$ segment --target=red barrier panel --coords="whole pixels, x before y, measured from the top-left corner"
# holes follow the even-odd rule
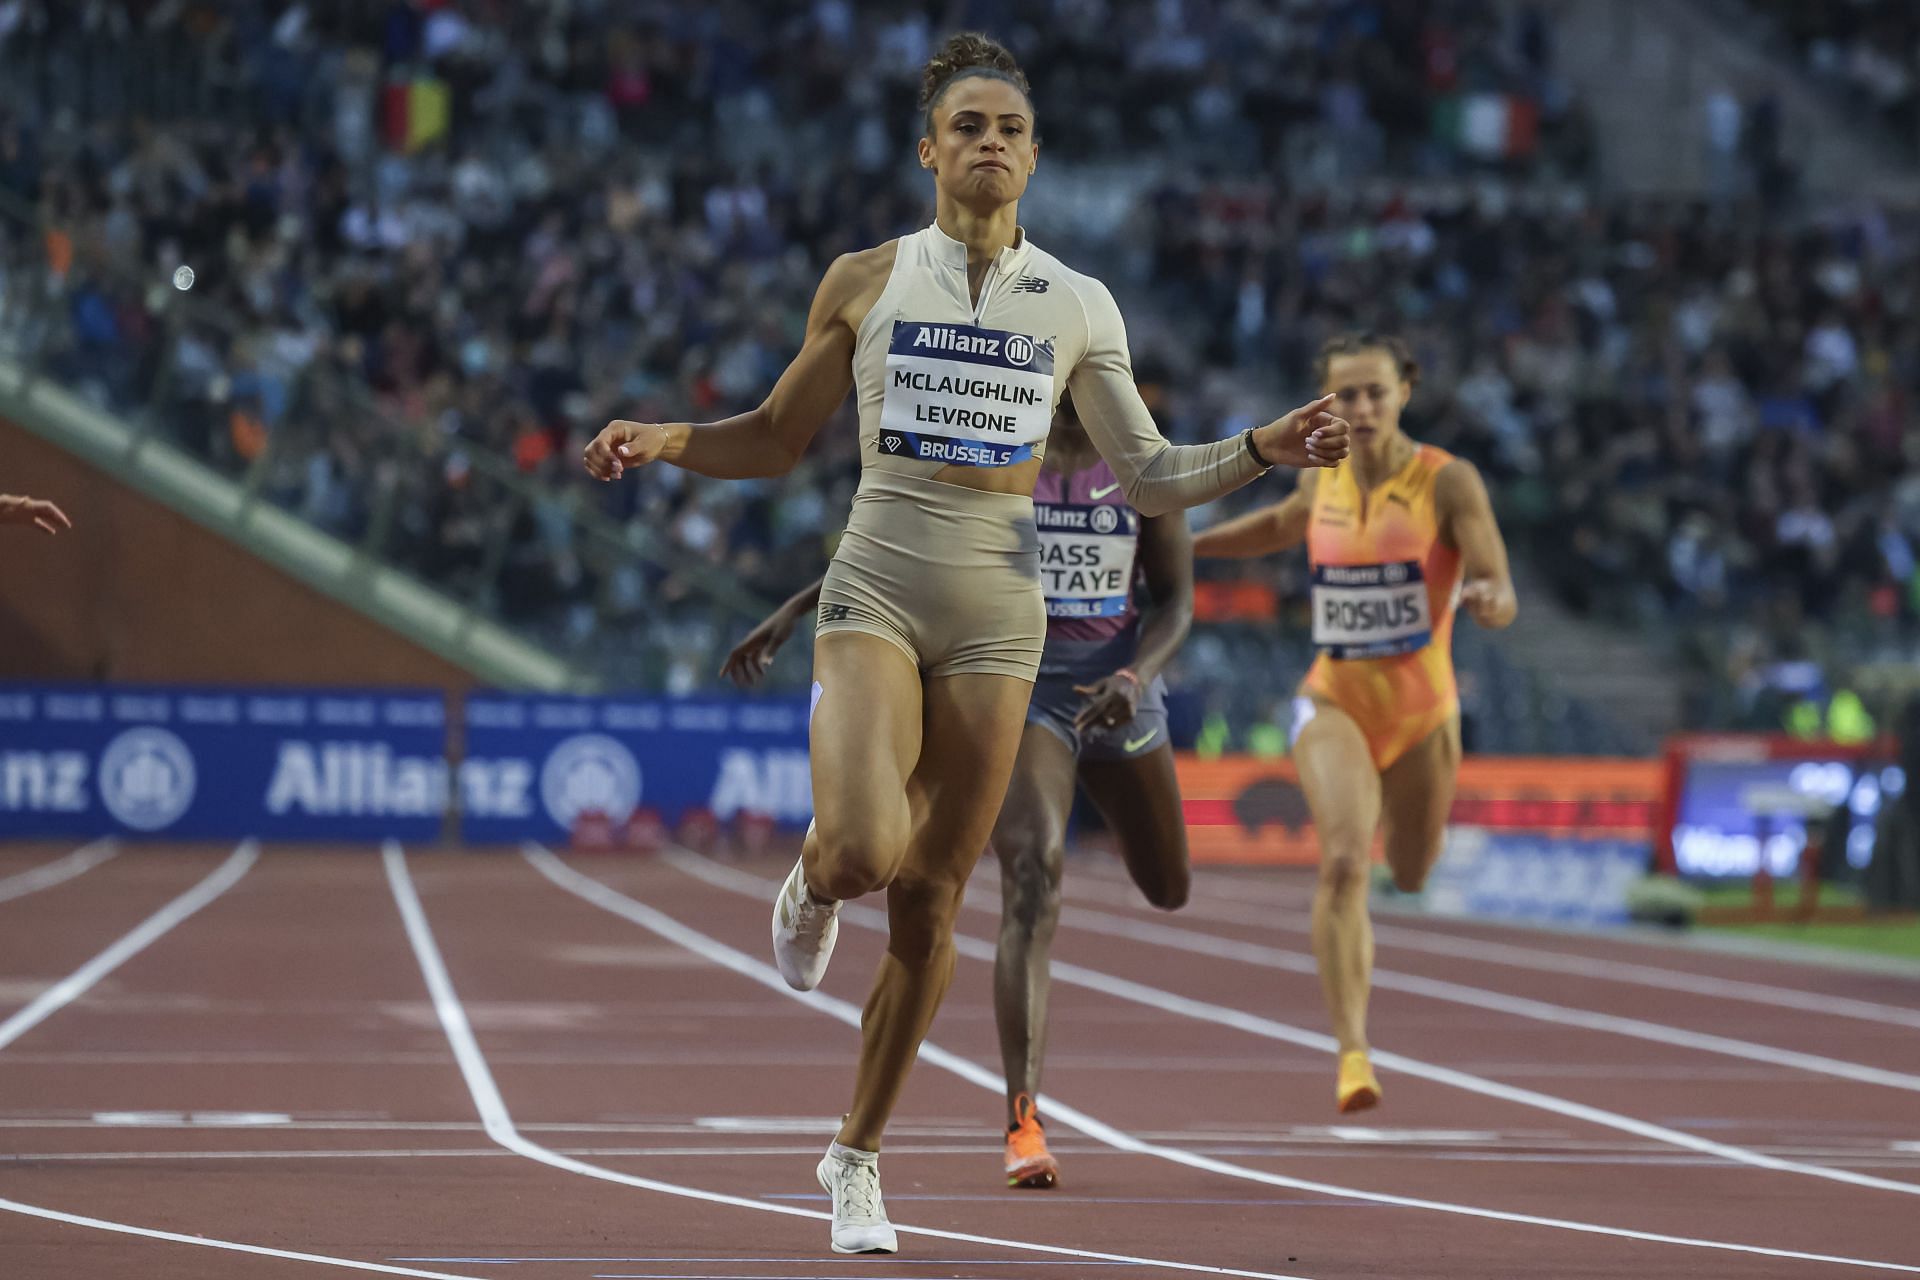
[[[1658,760],[1580,758],[1471,757],[1463,761],[1451,822],[1494,831],[1635,839],[1650,839],[1661,802],[1663,774]],[[1233,756],[1208,759],[1183,754],[1176,757],[1193,860],[1197,863],[1249,863],[1311,865],[1319,857],[1307,805],[1291,760]]]

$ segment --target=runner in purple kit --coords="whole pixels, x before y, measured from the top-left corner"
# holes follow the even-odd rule
[[[991,837],[1002,871],[1002,915],[995,975],[995,1005],[1007,1085],[1006,1176],[1010,1187],[1049,1188],[1058,1182],[1058,1163],[1048,1151],[1036,1107],[1046,1040],[1050,945],[1058,918],[1067,826],[1077,778],[1114,833],[1129,873],[1151,903],[1170,910],[1186,902],[1189,880],[1186,833],[1167,725],[1163,671],[1185,637],[1193,614],[1191,539],[1183,512],[1144,518],[1128,504],[1121,486],[1064,397],[1053,423],[1033,497],[1048,627],[1012,780]],[[813,615],[821,588],[817,582],[788,600],[730,653],[722,672],[744,686],[758,680],[802,617]],[[1137,605],[1135,585],[1145,586],[1146,607]]]

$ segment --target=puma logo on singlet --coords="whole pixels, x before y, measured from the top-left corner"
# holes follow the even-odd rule
[[[1089,496],[1091,500],[1098,501],[1111,494],[1121,487],[1118,482],[1110,485],[1090,490]]]
[[[1044,294],[1049,290],[1050,282],[1043,278],[1027,275],[1021,275],[1017,280],[1011,292],[1018,293],[1027,293]]]

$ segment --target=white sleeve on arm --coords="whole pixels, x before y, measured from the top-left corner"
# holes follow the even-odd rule
[[[1145,516],[1158,516],[1204,504],[1236,489],[1265,473],[1238,435],[1203,445],[1173,446],[1160,435],[1136,388],[1122,319],[1109,292],[1100,282],[1081,276],[1078,291],[1088,316],[1088,351],[1068,377],[1075,410],[1099,452],[1121,482],[1130,504]]]

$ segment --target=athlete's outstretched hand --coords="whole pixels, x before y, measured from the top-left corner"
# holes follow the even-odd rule
[[[72,522],[59,507],[52,502],[21,495],[0,495],[0,525],[29,525],[40,528],[49,535],[57,534],[63,529],[72,529]]]
[[[1476,578],[1466,582],[1460,591],[1460,606],[1481,626],[1493,629],[1505,627],[1514,617],[1517,607],[1515,595],[1511,587],[1493,578]]]
[[[720,674],[743,688],[753,685],[765,674],[777,653],[792,635],[802,611],[794,611],[783,605],[759,624],[727,655]]]
[[[1087,695],[1087,700],[1074,718],[1075,731],[1084,732],[1093,727],[1108,727],[1127,723],[1134,718],[1142,691],[1140,679],[1131,671],[1123,669],[1092,684],[1074,686],[1075,692]]]
[[[657,459],[669,440],[666,427],[660,424],[614,420],[585,449],[583,457],[586,469],[596,480],[609,481],[620,478],[626,468],[643,466]]]
[[[1302,468],[1332,467],[1347,457],[1350,446],[1350,425],[1329,410],[1337,397],[1329,394],[1253,431],[1253,444],[1269,464]]]

